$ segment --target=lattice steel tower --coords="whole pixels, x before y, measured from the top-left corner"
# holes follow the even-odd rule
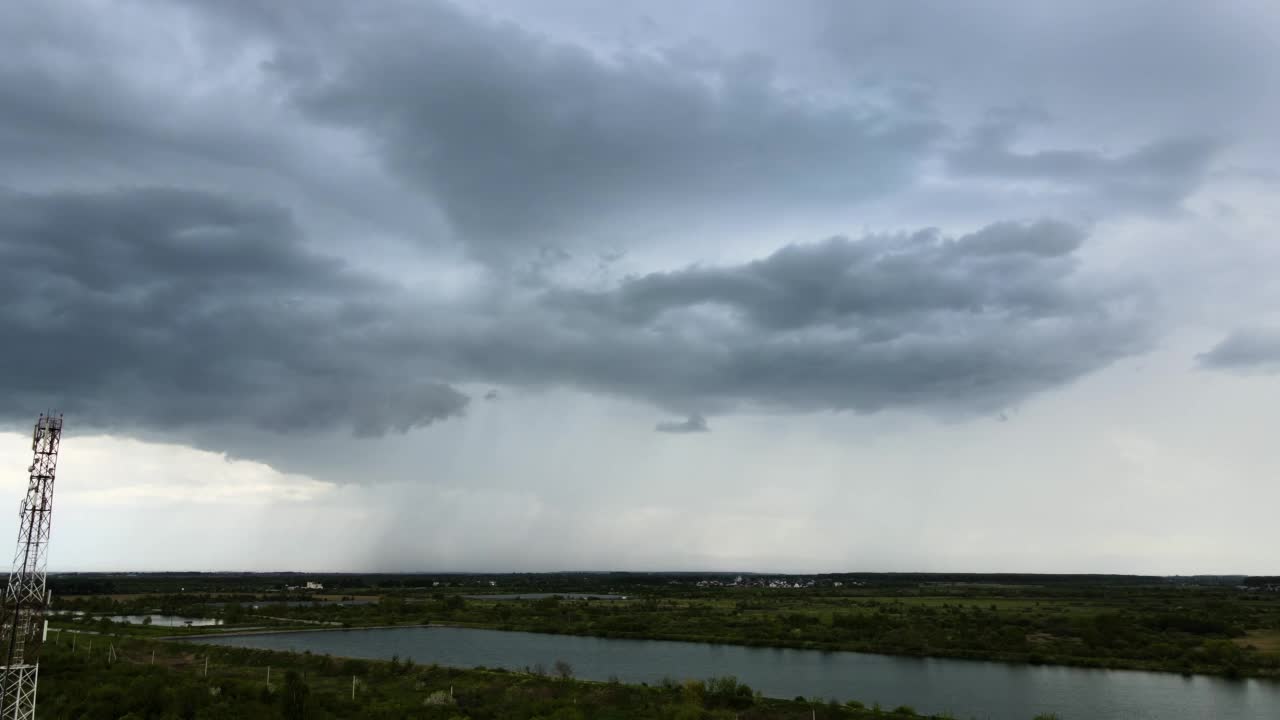
[[[44,615],[50,599],[46,589],[46,560],[51,528],[52,497],[63,422],[61,415],[41,415],[35,425],[33,436],[34,459],[29,469],[29,486],[20,507],[17,546],[4,597],[3,628],[0,632],[0,647],[5,663],[0,669],[0,720],[35,720],[39,651],[48,630]]]

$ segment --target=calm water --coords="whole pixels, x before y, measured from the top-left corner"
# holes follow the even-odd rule
[[[172,615],[151,614],[147,615],[121,615],[107,616],[113,622],[119,623],[144,624],[145,618],[151,618],[151,625],[162,627],[184,627],[188,625],[195,627],[217,626],[224,624],[221,619],[176,616]],[[80,616],[84,615],[83,611],[75,611],[71,613],[61,613],[64,615],[68,614]],[[96,620],[99,616],[94,616],[91,620]]]
[[[921,712],[950,712],[959,717],[989,720],[1029,720],[1039,713],[1055,712],[1064,720],[1275,720],[1280,717],[1280,682],[1234,681],[1198,676],[1186,678],[1175,674],[1080,669],[1052,666],[1028,666],[955,660],[906,658],[856,653],[754,648],[681,642],[624,640],[440,627],[244,635],[192,641],[265,649],[299,651],[374,659],[411,658],[418,663],[522,669],[540,664],[549,669],[557,659],[569,662],[578,677],[603,681],[613,675],[625,682],[659,682],[665,677],[678,679],[733,675],[769,696],[856,699],[889,707],[906,704]]]
[[[206,618],[196,618],[153,614],[146,615],[111,616],[111,621],[116,622],[127,622],[133,624],[143,624],[145,618],[150,618],[152,626],[171,627],[183,627],[188,625],[195,627],[217,626],[223,624],[222,619]]]

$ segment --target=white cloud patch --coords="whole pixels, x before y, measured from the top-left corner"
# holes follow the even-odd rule
[[[262,505],[281,502],[304,503],[319,500],[333,492],[335,485],[301,475],[282,473],[261,462],[231,459],[224,454],[173,444],[147,442],[127,437],[102,435],[80,436],[73,433],[66,438],[67,451],[60,456],[56,488],[56,505],[89,505],[101,507],[149,505],[186,506],[191,505],[216,506]],[[29,461],[29,438],[5,432],[0,435],[0,467],[5,469],[0,490],[18,498],[26,480],[20,471]]]

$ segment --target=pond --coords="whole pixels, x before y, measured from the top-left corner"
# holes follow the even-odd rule
[[[909,704],[918,711],[989,720],[1029,720],[1039,713],[1056,713],[1064,720],[1270,720],[1280,717],[1280,682],[1252,680],[1234,681],[1211,677],[928,658],[908,658],[859,653],[746,647],[697,643],[613,639],[442,627],[421,627],[244,635],[192,640],[196,642],[374,659],[411,658],[420,665],[433,663],[461,667],[550,668],[558,659],[570,663],[577,677],[596,680],[618,679],[632,683],[731,675],[769,696],[850,699],[892,707]]]
[[[212,618],[186,617],[181,616],[157,614],[150,614],[146,615],[123,615],[105,616],[114,623],[145,624],[145,618],[150,618],[150,625],[161,627],[208,627],[222,625],[223,620]],[[83,620],[87,622],[94,622],[100,619],[99,615]],[[81,616],[85,615],[80,610],[70,614]]]

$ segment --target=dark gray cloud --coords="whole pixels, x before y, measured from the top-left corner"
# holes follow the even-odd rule
[[[646,255],[645,243],[699,235],[730,246],[759,220],[787,214],[804,229],[822,212],[910,188],[959,136],[929,100],[853,79],[824,94],[785,78],[764,58],[681,43],[605,52],[437,2],[292,6],[247,0],[155,6],[156,31],[181,21],[184,41],[104,23],[72,4],[50,14],[0,7],[0,37],[12,51],[0,80],[0,180],[23,189],[0,196],[0,331],[18,352],[2,358],[0,396],[21,417],[55,403],[96,423],[160,428],[242,423],[256,427],[344,428],[369,435],[419,426],[460,413],[466,401],[449,383],[566,386],[649,401],[680,417],[745,408],[868,412],[898,407],[946,413],[987,413],[1075,379],[1143,347],[1148,337],[1138,295],[1093,283],[1078,267],[1083,230],[1059,223],[998,223],[956,238],[931,230],[789,245],[750,263],[693,266],[615,280],[625,266],[673,267],[670,257]],[[1213,146],[1187,141],[1110,154],[1088,150],[1022,151],[1014,141],[1021,119],[985,125],[950,161],[956,176],[1056,182],[1135,206],[1177,202],[1198,180]],[[383,218],[396,217],[396,239],[425,236],[423,205],[439,206],[477,258],[504,259],[517,247],[530,270],[526,278],[487,268],[485,281],[467,285],[476,267],[452,260],[390,268],[408,286],[424,286],[417,272],[466,285],[466,292],[417,293],[351,269],[335,257],[370,260]],[[365,211],[339,229],[323,211],[349,201]],[[130,178],[154,176],[178,190],[130,189]],[[569,266],[594,262],[591,291]],[[130,6],[145,21],[151,7]]]
[[[345,427],[364,435],[407,429],[459,414],[467,399],[444,382],[466,381],[569,386],[647,400],[686,415],[745,407],[868,411],[912,407],[947,413],[987,412],[1072,380],[1139,348],[1145,336],[1130,296],[1079,282],[1074,275],[1081,232],[1057,223],[997,224],[955,239],[931,231],[789,246],[759,261],[718,268],[697,267],[627,279],[605,292],[547,288],[533,303],[424,306],[392,285],[352,272],[339,262],[307,251],[288,214],[276,208],[191,191],[136,189],[102,193],[4,194],[0,210],[0,332],[19,350],[3,356],[3,403],[24,418],[32,407],[60,406],[94,424],[159,429],[235,422],[276,429]]]
[[[765,259],[729,268],[693,268],[671,273],[654,273],[626,281],[619,289],[606,292],[558,292],[551,301],[570,309],[603,313],[630,324],[651,324],[669,311],[705,305],[724,307],[747,318],[753,326],[771,331],[797,330],[815,326],[847,327],[894,320],[906,323],[935,312],[1006,312],[1023,318],[1071,313],[1079,301],[1059,281],[1074,268],[1073,254],[1084,237],[1075,226],[1042,221],[1031,226],[1009,223],[993,225],[951,241],[932,229],[909,235],[873,236],[857,241],[836,237],[820,244],[788,246]]]
[[[1056,387],[1145,347],[1149,337],[1139,296],[1077,278],[1075,252],[1083,237],[1077,229],[1056,223],[997,224],[955,239],[931,231],[789,246],[758,262],[715,268],[696,267],[628,279],[606,291],[548,289],[534,312],[492,326],[481,336],[458,336],[450,345],[456,363],[486,376],[518,383],[570,383],[606,392],[645,398],[676,412],[723,411],[744,407],[871,412],[887,408],[915,408],[959,414],[997,410],[1038,391]]]
[[[848,205],[911,182],[918,162],[942,130],[936,120],[877,99],[824,99],[785,87],[762,58],[723,58],[710,51],[620,52],[602,56],[583,48],[550,40],[511,24],[493,22],[436,2],[362,10],[357,29],[318,42],[323,31],[304,23],[283,23],[273,69],[292,89],[292,99],[314,119],[360,130],[373,139],[389,166],[436,199],[467,240],[484,255],[546,242],[569,245],[723,219],[723,208],[731,205],[741,224],[777,211]]]
[[[711,431],[706,420],[703,416],[696,414],[688,416],[684,421],[666,421],[657,423],[654,430],[661,433],[676,434],[688,434],[705,433]]]
[[[357,434],[377,434],[420,426],[462,413],[468,398],[446,385],[426,379],[399,351],[400,334],[388,317],[396,306],[397,289],[346,270],[341,262],[307,252],[289,215],[280,209],[198,192],[161,189],[132,189],[98,193],[0,194],[0,333],[9,349],[0,359],[0,406],[24,419],[35,408],[58,407],[90,426],[160,430],[221,423],[243,423],[282,432],[344,426]]]
[[[1208,351],[1198,356],[1200,366],[1208,369],[1249,372],[1280,372],[1280,329],[1257,327],[1234,331]]]

